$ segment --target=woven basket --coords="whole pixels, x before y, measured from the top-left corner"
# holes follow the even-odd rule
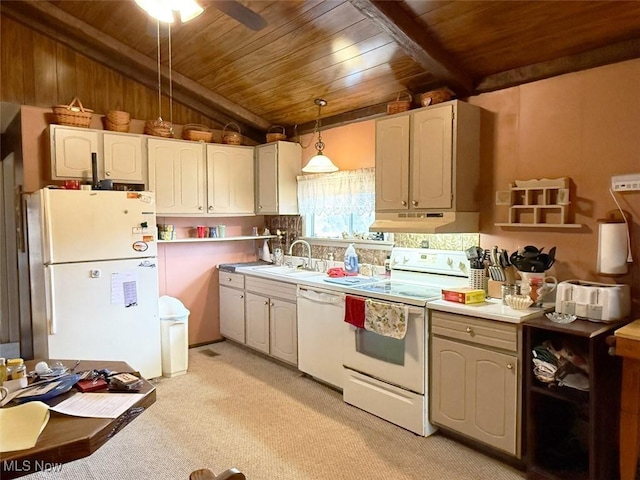
[[[155,136],[167,138],[173,138],[172,123],[164,121],[160,118],[159,118],[155,120],[149,120],[145,122],[144,131],[145,134]]]
[[[104,117],[103,119],[104,121],[104,125],[106,130],[118,132],[129,132],[130,124],[131,123],[121,124],[116,124],[111,121],[108,117]]]
[[[443,87],[445,88],[438,89],[424,93],[420,95],[420,102],[423,107],[426,106],[433,105],[447,101],[453,98],[455,94],[449,88]]]
[[[404,112],[409,110],[411,105],[412,99],[411,95],[406,92],[400,92],[397,96],[396,100],[388,103],[387,106],[387,114],[394,114]],[[408,96],[408,99],[400,99],[401,95],[405,95]]]
[[[213,138],[213,132],[207,127],[203,125],[195,124],[188,124],[183,127],[182,134],[182,138],[186,140],[205,142],[211,142]]]
[[[266,139],[267,143],[277,141],[281,141],[286,140],[287,136],[286,137],[286,132],[284,127],[279,125],[273,125],[268,131],[266,135]],[[282,132],[272,132],[276,129],[280,129]]]
[[[240,128],[236,123],[230,122],[223,127],[222,138],[222,143],[226,144],[235,145],[242,145],[242,137],[241,133]],[[232,126],[237,129],[237,132],[233,131],[227,132],[227,127]]]
[[[85,109],[80,101],[76,96],[68,105],[60,105],[52,107],[55,121],[55,123],[62,125],[88,128],[91,122],[93,110]]]
[[[114,125],[128,125],[130,122],[130,113],[123,111],[111,110],[107,113],[106,118]]]

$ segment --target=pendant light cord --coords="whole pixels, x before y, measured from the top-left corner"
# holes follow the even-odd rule
[[[168,52],[169,56],[169,100],[170,116],[171,128],[173,128],[173,119],[172,96],[172,41],[171,28],[171,24],[168,24],[169,43],[168,44],[169,48]]]
[[[322,143],[324,149],[324,145],[321,139],[320,129],[321,123],[321,112],[322,104],[318,104],[318,115],[315,124],[311,139],[307,145],[305,145],[298,139],[298,142],[301,146],[304,149],[308,148],[312,143],[316,133],[318,133],[318,143]],[[294,127],[294,136],[298,138],[297,128],[298,127],[297,123]]]
[[[160,22],[161,21],[157,20],[157,52],[158,74],[158,91],[159,113],[159,118],[162,119],[161,96],[161,57],[160,34]]]

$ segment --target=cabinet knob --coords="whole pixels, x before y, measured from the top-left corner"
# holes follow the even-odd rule
[[[514,369],[513,368],[513,366],[510,362],[509,364],[507,364],[506,368],[510,370]]]
[[[202,208],[204,207],[200,206],[197,208],[202,211],[204,209]]]
[[[227,281],[231,282],[232,280],[232,278],[228,278]]]
[[[260,204],[258,207],[259,211],[260,210],[263,208]]]
[[[270,302],[270,306],[272,307],[276,305],[272,302],[271,304]]]
[[[213,210],[213,206],[210,205],[208,208],[208,210]]]
[[[466,327],[466,332],[470,334],[470,335],[474,335],[472,334],[474,333],[472,328],[470,327]]]
[[[269,301],[265,301],[264,304],[267,306],[269,306]]]
[[[407,206],[407,202],[405,201],[403,201],[401,202],[402,206]]]
[[[244,297],[244,295],[240,295],[240,299],[243,299]]]
[[[417,206],[418,204],[418,202],[414,200],[411,202],[413,206]]]
[[[107,171],[106,173],[105,171],[105,174],[107,177],[111,175],[110,172],[111,171]]]

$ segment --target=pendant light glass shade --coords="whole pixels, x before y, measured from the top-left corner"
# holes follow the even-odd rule
[[[340,170],[332,162],[330,159],[321,152],[319,152],[309,160],[305,167],[302,168],[302,171],[306,173],[327,173],[334,172]]]
[[[314,103],[318,106],[318,116],[314,130],[314,134],[318,132],[318,140],[315,146],[317,151],[316,155],[311,158],[306,165],[302,168],[302,172],[309,173],[328,173],[335,172],[339,170],[323,152],[325,145],[322,140],[320,128],[321,124],[321,107],[327,105],[326,101],[322,99],[315,99]]]

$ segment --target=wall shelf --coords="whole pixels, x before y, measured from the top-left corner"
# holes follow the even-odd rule
[[[524,181],[518,180],[509,185],[509,190],[496,192],[496,205],[509,205],[509,217],[507,222],[496,223],[495,226],[508,227],[561,228],[579,228],[583,225],[568,223],[569,209],[569,178],[564,177],[555,179],[528,180]]]
[[[190,243],[213,242],[238,241],[254,240],[261,240],[266,239],[277,238],[277,235],[263,235],[259,236],[238,236],[230,237],[196,238],[192,237],[184,238],[179,238],[172,240],[158,240],[157,242],[162,244],[177,243]]]

